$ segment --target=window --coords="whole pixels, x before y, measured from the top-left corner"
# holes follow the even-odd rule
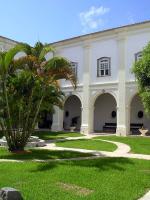
[[[77,71],[78,63],[76,62],[71,62],[71,66],[74,73],[77,78]]]
[[[139,61],[142,57],[142,52],[139,52],[135,54],[135,61]]]
[[[112,60],[108,57],[103,57],[97,60],[97,77],[108,76],[112,75],[111,74],[110,65],[110,60]]]

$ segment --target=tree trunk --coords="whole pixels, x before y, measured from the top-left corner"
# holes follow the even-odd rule
[[[12,130],[10,131],[6,130],[5,135],[7,142],[8,146],[8,150],[11,152],[24,151],[24,148],[27,142],[28,141],[24,141],[22,137],[22,131],[21,133],[18,129],[17,131]]]

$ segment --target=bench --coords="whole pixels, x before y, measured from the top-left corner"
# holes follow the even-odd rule
[[[139,130],[139,129],[143,127],[143,124],[141,123],[131,123],[130,126],[130,131],[133,133],[140,133]]]
[[[103,127],[103,131],[106,132],[116,132],[116,130],[117,124],[115,123],[105,123],[105,125]],[[133,133],[140,133],[139,130],[139,129],[143,127],[143,124],[141,123],[131,123],[130,126],[130,131]]]
[[[116,130],[117,124],[115,123],[105,123],[105,125],[103,127],[103,131],[106,132],[116,132]]]

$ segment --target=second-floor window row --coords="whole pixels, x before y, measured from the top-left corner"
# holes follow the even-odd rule
[[[97,77],[100,77],[111,76],[111,58],[109,57],[100,57],[102,58],[97,59]],[[78,62],[71,62],[71,66],[73,71],[77,78],[78,72]],[[135,61],[137,61],[142,58],[142,52],[137,52],[139,53],[135,53]]]

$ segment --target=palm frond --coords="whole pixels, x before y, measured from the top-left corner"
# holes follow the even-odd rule
[[[0,52],[0,74],[2,75],[4,72],[4,68],[5,64],[4,66],[4,60],[6,53],[7,52]]]
[[[17,53],[22,52],[26,53],[27,55],[30,54],[31,54],[31,48],[28,44],[24,44],[22,43],[15,46],[15,47],[11,49],[6,53],[5,60],[5,68],[6,72],[11,63],[14,58],[14,57]]]
[[[54,53],[54,48],[51,46],[45,46],[42,50],[39,56],[39,60],[43,60],[44,59],[46,54],[50,52]]]
[[[23,69],[21,68],[26,69],[26,68],[28,69],[32,69],[30,70],[38,68],[40,66],[38,62],[38,58],[32,55],[28,55],[26,56],[25,56],[13,61],[13,62],[14,69]]]
[[[76,77],[72,70],[72,68],[70,62],[66,59],[62,57],[55,57],[46,62],[45,66],[45,70],[48,75],[52,77],[54,77],[55,80],[65,79],[71,81],[72,84],[75,88],[76,86],[76,81],[77,83]]]

